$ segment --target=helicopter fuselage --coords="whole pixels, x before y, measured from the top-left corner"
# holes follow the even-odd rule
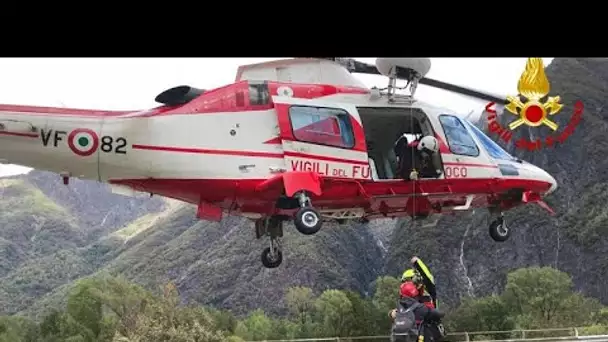
[[[500,216],[490,224],[490,234],[495,241],[506,241],[511,234],[503,218],[504,211],[526,203],[535,203],[552,212],[542,199],[557,188],[556,180],[542,169],[513,157],[475,126],[451,111],[418,101],[413,98],[366,88],[339,62],[312,59],[297,59],[240,67],[235,83],[209,91],[182,86],[169,89],[155,98],[164,106],[142,111],[105,111],[6,105],[0,105],[0,163],[12,163],[57,173],[62,176],[65,184],[73,177],[109,183],[116,189],[160,195],[195,204],[198,218],[219,221],[227,213],[255,219],[255,237],[270,236],[270,246],[262,252],[262,264],[271,269],[283,262],[279,239],[283,234],[283,222],[293,220],[296,229],[306,235],[315,234],[326,220],[345,221],[351,219],[367,220],[376,218],[409,216],[416,220],[484,207]],[[383,59],[379,63],[381,72],[390,73],[391,66],[411,67],[408,76],[428,71],[431,62],[420,60]],[[434,137],[438,151],[422,156],[416,145],[424,137]],[[389,89],[395,85],[395,78],[390,76]]]
[[[323,179],[323,191],[313,198],[320,212],[346,211],[357,212],[353,217],[399,216],[413,214],[405,210],[412,195],[426,193],[434,212],[449,212],[466,204],[469,194],[475,197],[467,204],[470,208],[500,204],[505,210],[518,202],[504,196],[515,189],[543,196],[556,189],[556,181],[542,169],[519,161],[502,151],[504,159],[493,158],[488,154],[498,146],[480,131],[476,132],[453,113],[418,102],[392,104],[383,99],[373,99],[368,89],[325,85],[243,81],[206,93],[185,105],[165,106],[140,112],[111,112],[20,106],[0,106],[0,158],[7,162],[55,172],[64,176],[95,180],[177,199],[201,206],[200,215],[207,219],[221,219],[221,211],[253,217],[292,211],[276,207],[277,198],[285,192],[279,187],[266,187],[269,179],[295,171],[315,173]],[[421,179],[414,185],[396,177],[381,179],[373,173],[377,163],[368,155],[365,128],[360,114],[369,109],[379,112],[390,109],[396,121],[408,121],[408,113],[422,113],[434,135],[440,143],[441,175],[433,179]],[[339,134],[335,143],[323,138],[333,132],[320,127],[314,137],[299,135],[289,114],[290,108],[331,110],[346,114],[344,124],[334,133],[350,134],[350,145],[342,145]],[[468,141],[475,142],[471,152],[450,143],[440,117],[448,117],[465,128],[456,134],[468,134]],[[429,211],[421,204],[419,210]]]

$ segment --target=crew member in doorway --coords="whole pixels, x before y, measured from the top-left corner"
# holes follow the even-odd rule
[[[411,146],[405,134],[401,133],[397,139],[394,145],[393,150],[395,154],[396,158],[396,164],[397,175],[403,179],[408,180],[412,179],[411,174],[414,169],[415,164],[416,165],[420,163],[414,159],[418,158],[415,147]]]
[[[429,135],[424,137],[419,141],[415,141],[418,158],[414,158],[419,161],[419,165],[415,167],[418,171],[420,178],[437,178],[441,173],[438,163],[439,153],[439,143],[435,137]]]

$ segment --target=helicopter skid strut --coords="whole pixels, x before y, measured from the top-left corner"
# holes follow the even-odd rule
[[[261,256],[262,264],[267,268],[277,268],[282,262],[283,258],[280,239],[283,235],[283,222],[277,216],[271,216],[256,220],[255,224],[256,232],[256,236],[258,239],[264,236],[270,237],[269,246],[264,249]]]

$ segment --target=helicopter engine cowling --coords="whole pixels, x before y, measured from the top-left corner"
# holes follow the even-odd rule
[[[336,61],[312,58],[295,58],[255,64],[239,66],[236,79],[238,81],[270,81],[296,83],[311,84],[328,84],[367,89],[366,85],[351,74],[344,66]]]
[[[168,89],[156,96],[155,101],[169,106],[186,104],[204,93],[206,91],[201,89],[195,88],[188,86],[183,85]]]

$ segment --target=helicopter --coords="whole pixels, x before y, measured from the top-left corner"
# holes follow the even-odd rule
[[[265,268],[276,268],[284,261],[281,246],[284,222],[292,221],[300,234],[311,235],[317,233],[325,222],[368,222],[373,219],[406,217],[435,224],[440,216],[486,207],[493,216],[488,233],[494,241],[504,242],[512,235],[503,213],[513,208],[528,203],[535,203],[553,213],[542,198],[556,190],[557,181],[544,170],[511,155],[469,121],[453,112],[415,99],[417,85],[423,84],[501,104],[506,103],[504,98],[425,77],[432,67],[429,58],[378,58],[373,65],[347,58],[294,58],[240,66],[234,83],[210,91],[182,85],[168,89],[155,97],[158,107],[137,111],[111,111],[13,105],[0,105],[0,163],[9,163],[57,173],[67,186],[71,177],[109,183],[114,192],[129,196],[141,192],[168,197],[195,205],[197,218],[219,222],[226,215],[239,215],[252,220],[256,238],[269,237],[269,246],[262,251],[261,260]],[[356,73],[385,76],[389,83],[385,89],[369,88],[355,77]],[[397,87],[397,81],[407,83],[405,87]]]

